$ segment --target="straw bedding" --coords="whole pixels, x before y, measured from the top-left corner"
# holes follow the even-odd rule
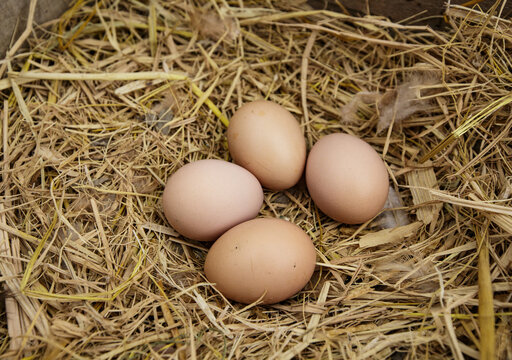
[[[511,61],[512,23],[499,15],[503,4],[498,1],[488,14],[452,5],[447,12],[444,32],[409,23],[399,24],[377,17],[356,18],[347,14],[310,10],[303,1],[272,2],[240,1],[79,1],[59,19],[24,33],[28,46],[0,63],[2,140],[0,225],[2,300],[0,349],[3,357],[125,359],[317,359],[512,358],[511,307],[512,222]],[[230,115],[243,103],[264,97],[288,108],[302,124],[309,149],[322,135],[343,131],[363,138],[381,154],[389,169],[391,190],[387,208],[374,220],[356,227],[336,223],[315,209],[303,182],[286,192],[266,192],[261,216],[286,218],[302,227],[312,237],[318,253],[316,273],[303,291],[285,302],[271,306],[243,305],[227,301],[209,285],[201,268],[209,245],[186,240],[169,227],[163,216],[160,199],[166,179],[183,164],[205,158],[230,159],[225,134]]]

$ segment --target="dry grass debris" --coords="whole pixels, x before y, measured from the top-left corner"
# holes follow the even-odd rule
[[[447,10],[448,31],[438,33],[427,27],[393,23],[379,17],[357,18],[350,15],[309,9],[303,1],[97,1],[80,0],[60,19],[38,27],[25,48],[1,62],[2,139],[0,225],[0,268],[5,300],[1,302],[0,351],[2,358],[105,359],[379,359],[512,358],[512,214],[511,85],[512,77],[510,20],[501,19],[499,1],[489,14],[456,6]],[[318,252],[316,273],[303,291],[285,302],[270,306],[237,304],[226,300],[209,285],[202,270],[208,244],[186,241],[166,223],[159,199],[167,178],[183,164],[203,158],[229,159],[225,133],[231,115],[242,104],[262,97],[286,106],[302,123],[309,149],[320,136],[341,131],[360,136],[373,146],[386,160],[394,196],[386,210],[398,227],[392,228],[380,217],[359,226],[340,225],[319,212],[309,198],[303,181],[287,192],[266,192],[262,216],[284,217],[299,225],[312,237]],[[384,113],[376,97],[353,105],[351,122],[342,115],[358,95],[394,93],[393,111],[387,114],[385,126],[378,124]],[[421,64],[440,75],[434,80],[413,76]],[[396,112],[401,92],[412,92]]]

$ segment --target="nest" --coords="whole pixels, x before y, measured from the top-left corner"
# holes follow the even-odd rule
[[[6,357],[124,359],[261,359],[492,358],[512,359],[511,293],[512,235],[511,59],[512,23],[500,16],[500,1],[487,12],[450,5],[446,13],[447,31],[434,31],[428,27],[311,9],[302,1],[273,2],[79,1],[59,19],[24,33],[28,47],[0,63],[2,139],[0,226],[1,274],[4,289],[1,313],[1,352]],[[188,241],[175,232],[164,219],[160,199],[166,179],[183,164],[205,158],[230,159],[225,136],[230,116],[243,103],[262,98],[284,105],[299,119],[309,147],[329,132],[347,132],[366,140],[383,156],[392,179],[388,205],[378,217],[357,227],[340,224],[318,212],[302,182],[285,192],[266,191],[261,216],[286,218],[303,228],[312,238],[318,252],[316,273],[306,287],[294,297],[277,305],[243,305],[225,300],[207,281],[202,270],[208,244]]]

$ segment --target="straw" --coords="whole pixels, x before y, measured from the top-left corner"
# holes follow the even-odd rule
[[[280,2],[246,1],[77,1],[61,18],[25,32],[17,48],[1,66],[2,137],[0,227],[2,254],[0,270],[7,303],[2,318],[0,352],[4,358],[151,359],[259,359],[510,358],[512,233],[511,97],[510,23],[499,3],[488,12],[449,4],[446,13],[446,29],[438,30],[370,15],[363,17],[310,8],[304,1]],[[317,252],[315,273],[306,286],[293,297],[276,305],[241,304],[228,300],[207,281],[202,267],[210,244],[191,241],[178,234],[166,221],[160,201],[166,180],[185,163],[210,158],[232,161],[225,136],[231,115],[244,103],[264,98],[288,108],[303,129],[308,150],[323,136],[340,131],[360,137],[384,157],[394,201],[381,214],[363,224],[349,225],[330,220],[311,200],[304,180],[283,192],[267,191],[259,216],[285,218],[301,227],[312,239]],[[414,92],[405,98],[414,109],[379,133],[379,119],[397,91]],[[411,73],[428,70],[442,75],[433,82],[420,76],[411,83]],[[401,220],[390,225],[381,219],[398,214]]]
[[[493,296],[492,283],[489,264],[488,237],[487,227],[489,225],[487,221],[483,226],[481,231],[477,232],[477,239],[480,250],[479,254],[478,269],[479,301],[479,309],[480,343],[480,349],[481,359],[496,359],[495,347],[496,345],[495,338],[495,324],[493,302]]]

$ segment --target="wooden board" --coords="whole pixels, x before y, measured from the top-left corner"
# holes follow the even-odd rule
[[[363,15],[368,14],[385,16],[396,22],[423,13],[417,18],[422,20],[417,24],[428,24],[434,28],[438,28],[444,25],[442,17],[444,9],[445,0],[385,0],[307,0],[314,9],[328,9],[336,11],[343,11],[339,3],[352,15]],[[1,27],[0,36],[0,58],[4,58],[12,38],[16,39],[25,28],[30,0],[0,0]],[[35,23],[40,24],[60,16],[71,4],[72,0],[38,0],[35,17]],[[504,18],[509,17],[512,13],[512,0],[505,5]],[[478,3],[485,11],[493,4],[495,0],[486,0]],[[452,4],[463,4],[467,0],[452,0]]]
[[[0,58],[4,58],[7,50],[12,39],[16,40],[25,28],[30,4],[30,0],[0,0],[0,23],[1,27],[0,36]],[[38,0],[35,13],[35,23],[40,24],[56,18],[62,14],[68,7],[72,0]]]
[[[308,0],[308,2],[314,9],[327,9],[337,11],[343,11],[338,4],[340,4],[352,15],[379,15],[387,17],[396,22],[409,18],[421,13],[417,18],[420,21],[415,24],[427,24],[434,28],[439,28],[444,26],[443,16],[446,0],[368,0]],[[502,18],[510,17],[512,13],[512,2],[508,1],[503,12]],[[478,3],[483,10],[487,11],[495,2],[495,0],[485,0]],[[451,0],[452,4],[463,5],[468,0]]]

